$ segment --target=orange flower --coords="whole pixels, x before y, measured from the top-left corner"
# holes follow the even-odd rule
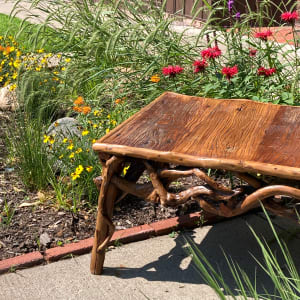
[[[153,75],[150,79],[151,82],[158,83],[160,80],[160,78],[158,74],[154,74],[156,75]]]
[[[85,114],[87,114],[91,112],[91,108],[89,106],[86,106],[82,107],[82,112]]]
[[[80,113],[81,112],[83,112],[83,108],[81,107],[75,106],[74,105],[73,110]]]
[[[119,104],[123,101],[119,98],[115,100],[115,104]]]
[[[83,105],[84,103],[83,97],[81,96],[79,96],[74,102],[75,105]]]

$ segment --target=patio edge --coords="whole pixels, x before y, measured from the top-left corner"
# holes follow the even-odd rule
[[[167,234],[180,229],[187,228],[193,228],[204,225],[208,225],[219,222],[219,221],[225,219],[205,212],[197,212],[152,223],[116,231],[113,236],[109,244],[110,245],[124,244],[144,240],[153,237]],[[91,251],[93,244],[93,237],[76,242],[68,244],[61,247],[56,247],[48,249],[43,256],[40,252],[36,251],[0,261],[0,274],[7,273],[26,268],[43,264],[57,261],[61,259],[88,253]]]

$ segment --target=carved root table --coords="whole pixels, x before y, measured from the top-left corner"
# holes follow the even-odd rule
[[[91,272],[99,275],[102,271],[106,247],[114,231],[114,226],[111,220],[114,203],[129,193],[153,203],[160,203],[166,206],[176,206],[191,200],[198,201],[203,209],[220,216],[233,217],[258,206],[261,200],[267,209],[277,214],[296,219],[296,210],[300,195],[297,183],[300,179],[300,107],[282,106],[255,102],[250,100],[230,100],[193,97],[166,92],[139,112],[117,127],[93,145],[93,149],[97,151],[103,168],[102,176],[94,179],[100,191],[96,228],[91,263]],[[241,188],[232,189],[215,182],[201,168],[221,169],[229,171],[252,187],[252,191],[245,191]],[[167,189],[172,181],[192,175],[197,177],[204,183],[176,194]],[[149,174],[150,182],[142,185],[136,182],[145,171]],[[296,202],[294,206],[286,206],[286,198]],[[121,174],[125,166],[129,166],[126,176]],[[255,176],[259,173],[265,176]]]

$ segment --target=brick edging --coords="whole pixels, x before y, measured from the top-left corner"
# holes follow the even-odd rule
[[[183,228],[194,228],[200,225],[201,220],[205,220],[205,226],[217,222],[223,218],[218,217],[205,212],[198,212],[190,214],[172,218],[148,224],[117,231],[114,234],[110,242],[110,246],[118,242],[123,244],[147,239],[154,236],[164,235],[176,230]],[[91,251],[93,243],[93,238],[88,238],[75,243],[67,244],[61,247],[57,247],[46,250],[44,256],[38,251],[18,256],[0,261],[0,274],[11,272],[16,270],[52,262],[60,260],[58,259],[69,257],[73,255],[77,255],[89,253]]]

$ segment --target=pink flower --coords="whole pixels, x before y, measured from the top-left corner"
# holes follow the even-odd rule
[[[194,73],[196,73],[203,72],[208,65],[205,59],[201,60],[203,61],[198,60],[194,61],[193,66],[195,67],[194,69]]]
[[[175,76],[183,71],[183,68],[181,66],[177,65],[173,66],[169,65],[168,67],[163,67],[162,70],[163,75],[172,77],[176,77]]]
[[[249,51],[249,56],[252,57],[256,56],[257,50],[257,49],[250,48]]]
[[[231,67],[223,67],[222,70],[222,74],[225,75],[228,80],[229,80],[233,77],[238,73],[238,68],[236,64],[235,66]]]
[[[281,14],[281,19],[287,22],[293,22],[298,19],[298,15],[297,11],[293,11],[295,12],[285,12]]]
[[[268,37],[272,36],[272,34],[273,34],[271,30],[266,30],[268,31],[260,32],[256,32],[254,36],[254,37],[259,38],[262,40],[267,41]]]
[[[216,46],[212,48],[208,48],[201,51],[201,54],[204,59],[206,58],[207,59],[215,59],[215,58],[220,56],[221,54],[221,50],[217,47],[219,46]]]
[[[274,68],[267,69],[263,67],[259,67],[261,68],[258,68],[258,75],[261,76],[269,77],[270,76],[274,73],[276,73],[276,69]]]

